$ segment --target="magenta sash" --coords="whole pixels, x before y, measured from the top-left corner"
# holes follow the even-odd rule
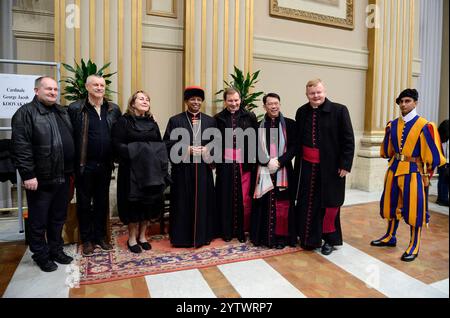
[[[241,174],[241,178],[242,194],[243,199],[244,221],[244,231],[249,233],[250,229],[250,221],[252,206],[252,199],[250,195],[249,195],[251,183],[251,173],[249,172],[243,172],[242,168],[242,164],[239,164]]]
[[[289,207],[290,203],[289,200],[283,200],[281,201],[277,200],[276,205],[276,219],[275,234],[281,236],[287,236],[288,234],[288,219]]]
[[[243,162],[242,160],[241,149],[236,149],[226,148],[224,153],[224,157],[226,160],[235,161],[238,163],[242,163]]]
[[[325,209],[325,215],[323,221],[323,227],[322,232],[325,233],[332,233],[336,231],[335,226],[335,221],[337,214],[339,211],[340,207],[330,207]]]
[[[320,163],[320,153],[318,148],[312,148],[305,146],[303,146],[303,159],[311,163]]]

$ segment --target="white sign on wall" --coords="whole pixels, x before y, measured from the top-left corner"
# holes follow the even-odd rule
[[[31,102],[35,95],[34,90],[34,84],[35,80],[40,76],[36,75],[27,75],[5,74],[0,74],[0,118],[12,118],[12,117],[19,107],[27,103]]]

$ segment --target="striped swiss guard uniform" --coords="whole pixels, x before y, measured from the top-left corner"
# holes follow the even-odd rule
[[[381,157],[389,159],[388,169],[385,176],[384,189],[380,202],[380,216],[388,221],[387,233],[379,239],[370,243],[374,246],[396,246],[396,232],[401,218],[410,225],[411,231],[410,243],[401,259],[405,261],[413,261],[418,254],[420,245],[421,229],[424,224],[428,224],[429,218],[427,198],[429,179],[435,168],[446,163],[440,149],[440,139],[435,124],[418,115],[415,108],[406,115],[395,119],[387,124],[384,138],[380,151]]]

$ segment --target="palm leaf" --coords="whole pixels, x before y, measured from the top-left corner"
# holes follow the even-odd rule
[[[105,78],[106,87],[105,91],[105,95],[110,95],[115,92],[109,89],[111,82],[108,78],[117,73],[115,72],[103,75],[103,71],[110,66],[111,62],[107,63],[100,68],[98,68],[96,64],[89,59],[86,63],[82,58],[80,65],[74,60],[74,66],[63,63],[61,63],[65,69],[74,75],[63,78],[60,82],[66,84],[64,88],[64,92],[62,94],[66,99],[71,101],[76,100],[82,99],[87,97],[87,91],[85,87],[86,80],[88,76],[96,74]]]
[[[250,111],[259,107],[254,103],[259,101],[259,97],[265,93],[263,92],[252,92],[252,90],[258,82],[259,70],[252,74],[248,73],[244,75],[244,74],[238,67],[234,66],[234,73],[229,75],[233,80],[230,82],[224,81],[224,88],[233,88],[240,92],[242,103],[241,101],[241,106],[246,109]],[[222,89],[215,93],[215,95],[219,95],[223,93],[224,89]],[[222,99],[217,99],[212,102],[222,102]]]

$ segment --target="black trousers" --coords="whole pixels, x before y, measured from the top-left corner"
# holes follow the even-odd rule
[[[63,250],[62,230],[66,220],[69,197],[70,176],[66,174],[65,183],[56,185],[38,185],[37,191],[26,191],[28,207],[28,236],[27,240],[29,244],[30,249],[33,254],[32,258],[37,261],[48,259],[50,255],[54,255]]]
[[[112,171],[109,165],[103,165],[101,164],[94,167],[85,167],[84,173],[76,175],[76,185],[77,211],[80,230],[80,234],[82,242],[97,242],[106,238],[106,228],[107,218],[109,211],[109,189]]]

